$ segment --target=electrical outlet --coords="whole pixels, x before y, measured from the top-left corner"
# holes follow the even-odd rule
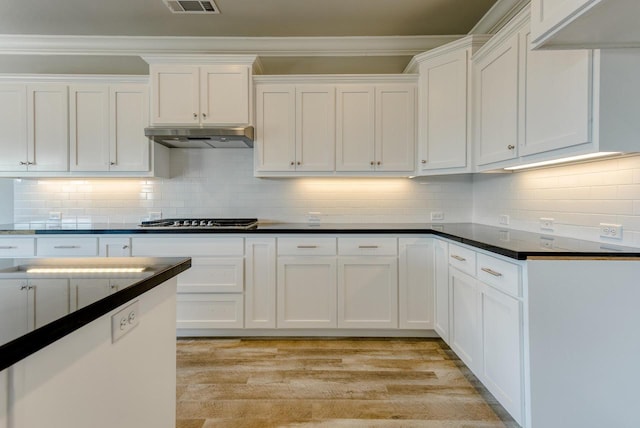
[[[554,247],[554,238],[545,237],[541,237],[540,240],[540,247],[546,249],[553,249]]]
[[[444,219],[444,212],[438,211],[434,212],[431,212],[431,221],[443,221]]]
[[[162,218],[162,214],[161,211],[150,211],[148,217],[150,221],[163,219]]]
[[[504,215],[499,215],[498,219],[498,223],[501,225],[509,225],[509,221],[510,221],[509,215],[506,215],[502,214]]]
[[[139,324],[139,301],[136,301],[111,316],[112,336],[112,343],[114,343],[129,332]]]
[[[554,219],[552,218],[540,218],[540,227],[542,230],[546,230],[553,231],[554,229]]]
[[[623,232],[622,229],[622,225],[618,224],[614,224],[600,223],[600,236],[602,237],[621,240]]]
[[[62,216],[61,212],[49,212],[49,220],[57,221],[61,221]]]

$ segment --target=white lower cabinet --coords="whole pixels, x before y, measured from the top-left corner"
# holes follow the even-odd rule
[[[450,346],[463,362],[475,373],[477,370],[477,361],[479,349],[479,334],[477,292],[476,282],[475,278],[454,268],[450,268],[449,272],[450,316]]]
[[[520,425],[524,421],[524,375],[525,371],[524,354],[524,308],[522,300],[522,272],[519,264],[479,252],[459,244],[449,244],[449,345],[458,356],[474,373],[499,402]]]
[[[481,364],[480,375],[483,383],[515,420],[521,423],[523,410],[522,351],[522,311],[521,302],[517,299],[501,292],[483,283],[478,283],[478,294],[481,318],[482,353],[480,357]]]
[[[0,258],[34,257],[35,253],[35,238],[12,237],[4,238],[0,238]]]
[[[336,311],[336,258],[324,256],[287,256],[278,258],[277,267],[277,328],[337,328]]]
[[[447,344],[450,344],[449,327],[449,308],[450,304],[449,297],[449,278],[448,255],[448,243],[437,239],[434,242],[434,280],[434,329]]]
[[[434,282],[435,278],[434,261],[434,252],[436,240],[432,238],[398,238],[399,251],[398,267],[399,329],[434,329]]]
[[[397,259],[393,257],[386,257],[367,256],[363,257],[339,257],[338,262],[338,328],[398,328],[398,298]]]
[[[213,329],[244,328],[244,239],[240,237],[220,237],[175,235],[159,237],[132,237],[132,256],[154,257],[192,257],[192,267],[178,276],[177,317],[177,329],[184,330],[199,330]],[[183,332],[179,331],[178,335],[194,333],[187,331]]]
[[[246,238],[245,243],[246,262],[245,267],[245,328],[276,328],[276,238]]]
[[[79,309],[118,291],[119,287],[116,281],[112,282],[107,279],[77,279],[70,281],[70,305],[72,309]]]

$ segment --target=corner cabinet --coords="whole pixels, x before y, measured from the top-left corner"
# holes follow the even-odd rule
[[[560,49],[575,48],[619,48],[640,47],[640,29],[637,24],[640,13],[640,3],[636,0],[532,0],[531,6],[532,16],[533,43],[535,48]]]
[[[638,152],[633,142],[640,131],[640,124],[636,119],[640,113],[640,86],[636,77],[640,71],[640,49],[591,51],[587,50],[537,51],[530,49],[529,9],[525,8],[473,56],[473,82],[474,86],[473,135],[477,171],[490,170],[601,152]]]
[[[276,176],[360,176],[365,175],[410,176],[414,170],[415,148],[415,77],[407,75],[390,77],[352,76],[261,76],[256,78],[256,110],[255,175],[263,177]]]
[[[151,96],[151,122],[155,125],[173,124],[178,125],[245,125],[251,123],[251,84],[252,70],[257,57],[242,55],[176,55],[174,56],[146,56],[142,58],[150,64]]]
[[[470,172],[472,166],[471,151],[471,55],[488,40],[489,36],[472,35],[413,57],[406,71],[419,73],[418,96],[418,156],[417,175],[445,174]]]

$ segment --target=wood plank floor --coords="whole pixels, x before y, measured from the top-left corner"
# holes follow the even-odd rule
[[[518,426],[495,401],[441,339],[255,339],[246,339],[198,339],[178,341],[177,366],[177,428],[205,428],[331,427],[513,428]]]

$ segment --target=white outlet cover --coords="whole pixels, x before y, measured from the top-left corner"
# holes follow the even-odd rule
[[[606,238],[622,240],[623,235],[622,225],[618,224],[600,223],[600,236]]]
[[[431,221],[440,221],[444,220],[444,212],[440,211],[434,211],[436,212],[431,212]]]
[[[139,301],[135,301],[111,316],[112,343],[114,343],[135,328],[139,323],[140,316],[139,309]]]
[[[540,218],[540,228],[544,230],[553,230],[554,228],[554,219],[552,218]]]
[[[499,215],[498,220],[499,224],[502,225],[509,225],[510,220],[509,215],[506,215],[502,214],[504,215]]]

